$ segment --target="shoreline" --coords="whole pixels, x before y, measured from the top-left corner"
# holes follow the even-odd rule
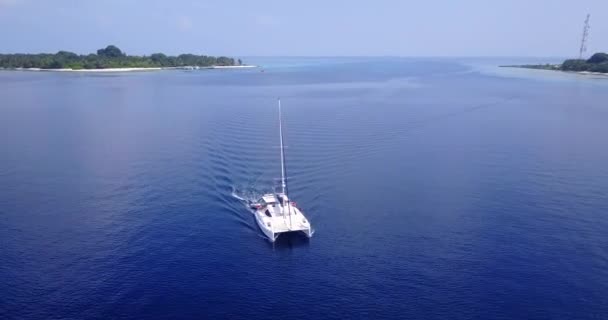
[[[608,73],[597,72],[585,71],[562,71],[565,72],[571,72],[583,75],[595,75],[604,76],[608,76]]]
[[[249,68],[256,68],[259,66],[253,65],[235,65],[233,66],[217,66],[203,67],[199,67],[199,68],[218,69],[230,69]]]
[[[174,70],[184,70],[188,71],[192,70],[209,69],[239,69],[256,68],[259,66],[251,65],[237,65],[235,66],[191,66],[169,67],[156,67],[140,68],[136,67],[116,68],[94,69],[73,69],[69,68],[55,69],[29,68],[11,68],[13,69],[0,68],[0,71],[15,71],[38,72],[66,72],[89,73],[101,73],[124,72],[147,72],[151,71]]]
[[[498,67],[505,68],[525,69],[532,70],[538,70],[542,71],[559,72],[569,74],[576,74],[590,76],[601,76],[608,77],[608,73],[599,72],[583,71],[571,71],[556,69],[547,68],[532,66],[531,67],[525,66],[520,66],[514,65],[512,66],[507,65],[503,66]]]

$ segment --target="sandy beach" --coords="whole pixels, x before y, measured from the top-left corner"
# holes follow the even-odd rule
[[[577,74],[586,75],[603,76],[608,76],[608,73],[595,72],[585,71],[579,71],[581,72],[576,72]]]
[[[216,69],[232,69],[249,68],[255,68],[258,66],[252,65],[237,65],[233,66],[212,66],[207,68]]]
[[[563,73],[580,75],[587,76],[591,76],[608,77],[608,73],[597,72],[585,71],[572,71],[555,69],[533,68],[525,66],[521,66],[516,65],[512,66],[500,66],[498,67],[511,68],[517,68],[524,69],[541,71],[554,72],[559,72]]]
[[[124,72],[145,71],[151,71],[162,70],[162,68],[117,68],[95,69],[72,69],[68,68],[58,69],[52,69],[30,68],[17,68],[13,69],[2,69],[4,70],[27,71],[53,72],[92,72],[97,73],[97,72],[101,73],[108,72]]]
[[[251,68],[255,68],[258,66],[250,65],[239,65],[235,66],[216,66],[200,67],[194,66],[174,67],[170,67],[132,68],[116,68],[94,69],[72,69],[68,68],[58,69],[25,68],[5,69],[0,69],[1,70],[30,71],[51,72],[71,72],[94,73],[101,73],[124,72],[143,72],[148,71],[171,70],[187,70],[210,69],[236,69]]]

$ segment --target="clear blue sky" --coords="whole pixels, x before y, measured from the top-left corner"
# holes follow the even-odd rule
[[[340,1],[322,0],[291,1],[287,0],[140,0],[0,0],[0,52],[54,52],[64,49],[80,53],[88,53],[108,44],[114,44],[130,54],[148,54],[153,52],[222,54],[233,56],[262,55],[351,55],[442,56],[576,56],[586,13],[591,13],[591,33],[589,41],[589,52],[608,51],[608,0],[584,0],[576,1],[554,0],[421,0],[414,1],[382,0],[371,1],[361,0]]]

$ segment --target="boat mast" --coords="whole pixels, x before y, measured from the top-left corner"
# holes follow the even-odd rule
[[[285,175],[286,177],[286,170],[284,150],[283,137],[282,124],[281,103],[280,98],[278,99],[279,117],[280,143],[281,155],[281,179],[282,191],[283,195],[287,198],[287,210],[289,217],[290,229],[292,225],[290,201],[287,195],[288,191],[286,180]],[[283,203],[283,208],[285,207],[285,203]]]
[[[287,195],[287,187],[285,178],[286,170],[285,166],[283,138],[282,125],[281,105],[281,101],[282,100],[278,99],[279,117],[280,142],[281,160],[281,179],[282,193],[286,195]]]

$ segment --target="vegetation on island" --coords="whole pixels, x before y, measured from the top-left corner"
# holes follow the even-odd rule
[[[535,69],[570,71],[580,72],[584,71],[589,72],[608,73],[608,54],[600,52],[596,53],[586,60],[582,59],[570,59],[566,60],[561,64],[551,64],[531,65],[527,65],[505,66],[508,67],[515,67]]]
[[[162,53],[155,53],[148,56],[129,56],[114,45],[110,45],[105,48],[97,50],[97,54],[79,55],[72,52],[64,51],[60,51],[55,54],[0,54],[0,68],[10,69],[23,68],[58,69],[72,69],[76,70],[83,69],[129,68],[143,68],[192,67],[229,66],[239,65],[243,64],[240,59],[236,60],[232,58],[222,56],[218,57],[201,55],[187,54],[183,54],[176,56],[168,56]]]
[[[604,53],[596,53],[586,60],[578,59],[570,59],[563,62],[561,66],[561,70],[568,71],[586,71],[593,72],[608,73],[608,54]]]

